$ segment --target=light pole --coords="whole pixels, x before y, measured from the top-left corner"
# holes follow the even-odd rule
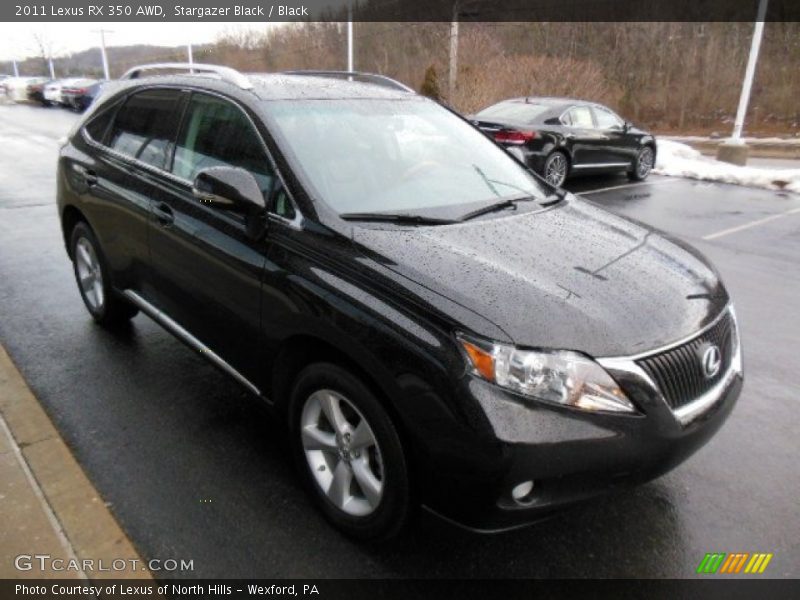
[[[16,59],[12,59],[13,65],[14,77],[19,77],[19,74],[18,67]]]
[[[448,80],[448,95],[451,103],[455,92],[457,80],[457,61],[458,47],[459,25],[458,16],[459,18],[459,2],[455,1],[453,5],[453,13],[451,22],[450,33],[449,63]]]
[[[191,67],[194,63],[193,62],[193,50],[191,42],[187,44],[187,52],[188,62],[190,66],[190,67],[190,73],[194,73],[194,71]]]
[[[114,32],[110,30],[100,29],[98,30],[94,30],[95,33],[99,32],[101,39],[101,52],[104,75],[105,81],[110,79],[108,62],[106,49],[105,42],[105,34]]]
[[[760,0],[757,17],[755,24],[747,66],[733,131],[732,141],[740,141],[744,121],[748,105],[761,43],[763,35],[764,23],[768,0]]]
[[[459,17],[475,18],[480,14],[475,10],[469,11],[471,0],[454,0],[453,7],[450,30],[449,66],[448,71],[448,94],[451,104],[457,87],[458,59],[459,29]]]
[[[50,58],[49,56],[48,60],[50,76],[51,79],[55,79],[55,74],[53,61],[51,56]]]
[[[353,25],[352,2],[351,0],[348,4],[348,12],[347,35],[347,72],[354,72],[353,45]]]
[[[760,0],[747,64],[732,135],[729,139],[718,147],[717,159],[736,164],[745,165],[747,161],[747,147],[741,138],[742,131],[750,98],[758,56],[763,35],[764,24],[768,0]]]

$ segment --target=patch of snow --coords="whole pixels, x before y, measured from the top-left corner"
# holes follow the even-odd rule
[[[742,140],[747,144],[753,146],[787,145],[792,146],[800,145],[800,137],[743,137]],[[717,143],[721,142],[724,138],[715,138],[708,136],[660,136],[659,140],[663,139],[681,142],[708,142]]]
[[[733,184],[775,190],[785,190],[800,194],[800,169],[773,169],[733,165],[703,155],[698,151],[685,144],[669,140],[659,139],[657,143],[657,159],[653,172],[657,174]]]

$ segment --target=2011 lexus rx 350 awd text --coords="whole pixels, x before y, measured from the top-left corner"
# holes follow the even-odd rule
[[[499,530],[535,521],[551,511],[627,483],[647,481],[678,465],[706,442],[730,415],[743,383],[740,344],[732,302],[716,271],[698,251],[645,225],[621,218],[544,182],[463,118],[393,81],[377,75],[307,72],[247,76],[223,67],[193,65],[194,75],[177,74],[158,75],[157,66],[135,68],[119,83],[109,85],[62,146],[58,166],[58,205],[66,245],[85,306],[99,324],[110,327],[143,312],[272,406],[287,423],[294,458],[316,504],[336,527],[356,538],[384,538],[398,533],[419,505],[475,530]]]

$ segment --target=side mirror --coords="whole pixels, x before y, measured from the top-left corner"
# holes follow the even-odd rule
[[[249,208],[265,208],[264,198],[255,177],[248,171],[239,167],[220,166],[203,169],[199,172],[194,181],[192,189],[192,194],[203,203],[222,209],[245,211]]]
[[[624,121],[623,127],[623,131],[626,132],[632,128],[633,126],[633,124],[629,121]]]

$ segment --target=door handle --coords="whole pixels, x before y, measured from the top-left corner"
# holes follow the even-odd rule
[[[174,214],[171,208],[165,203],[161,202],[153,208],[153,212],[156,218],[162,225],[167,226],[171,225],[174,221]]]

